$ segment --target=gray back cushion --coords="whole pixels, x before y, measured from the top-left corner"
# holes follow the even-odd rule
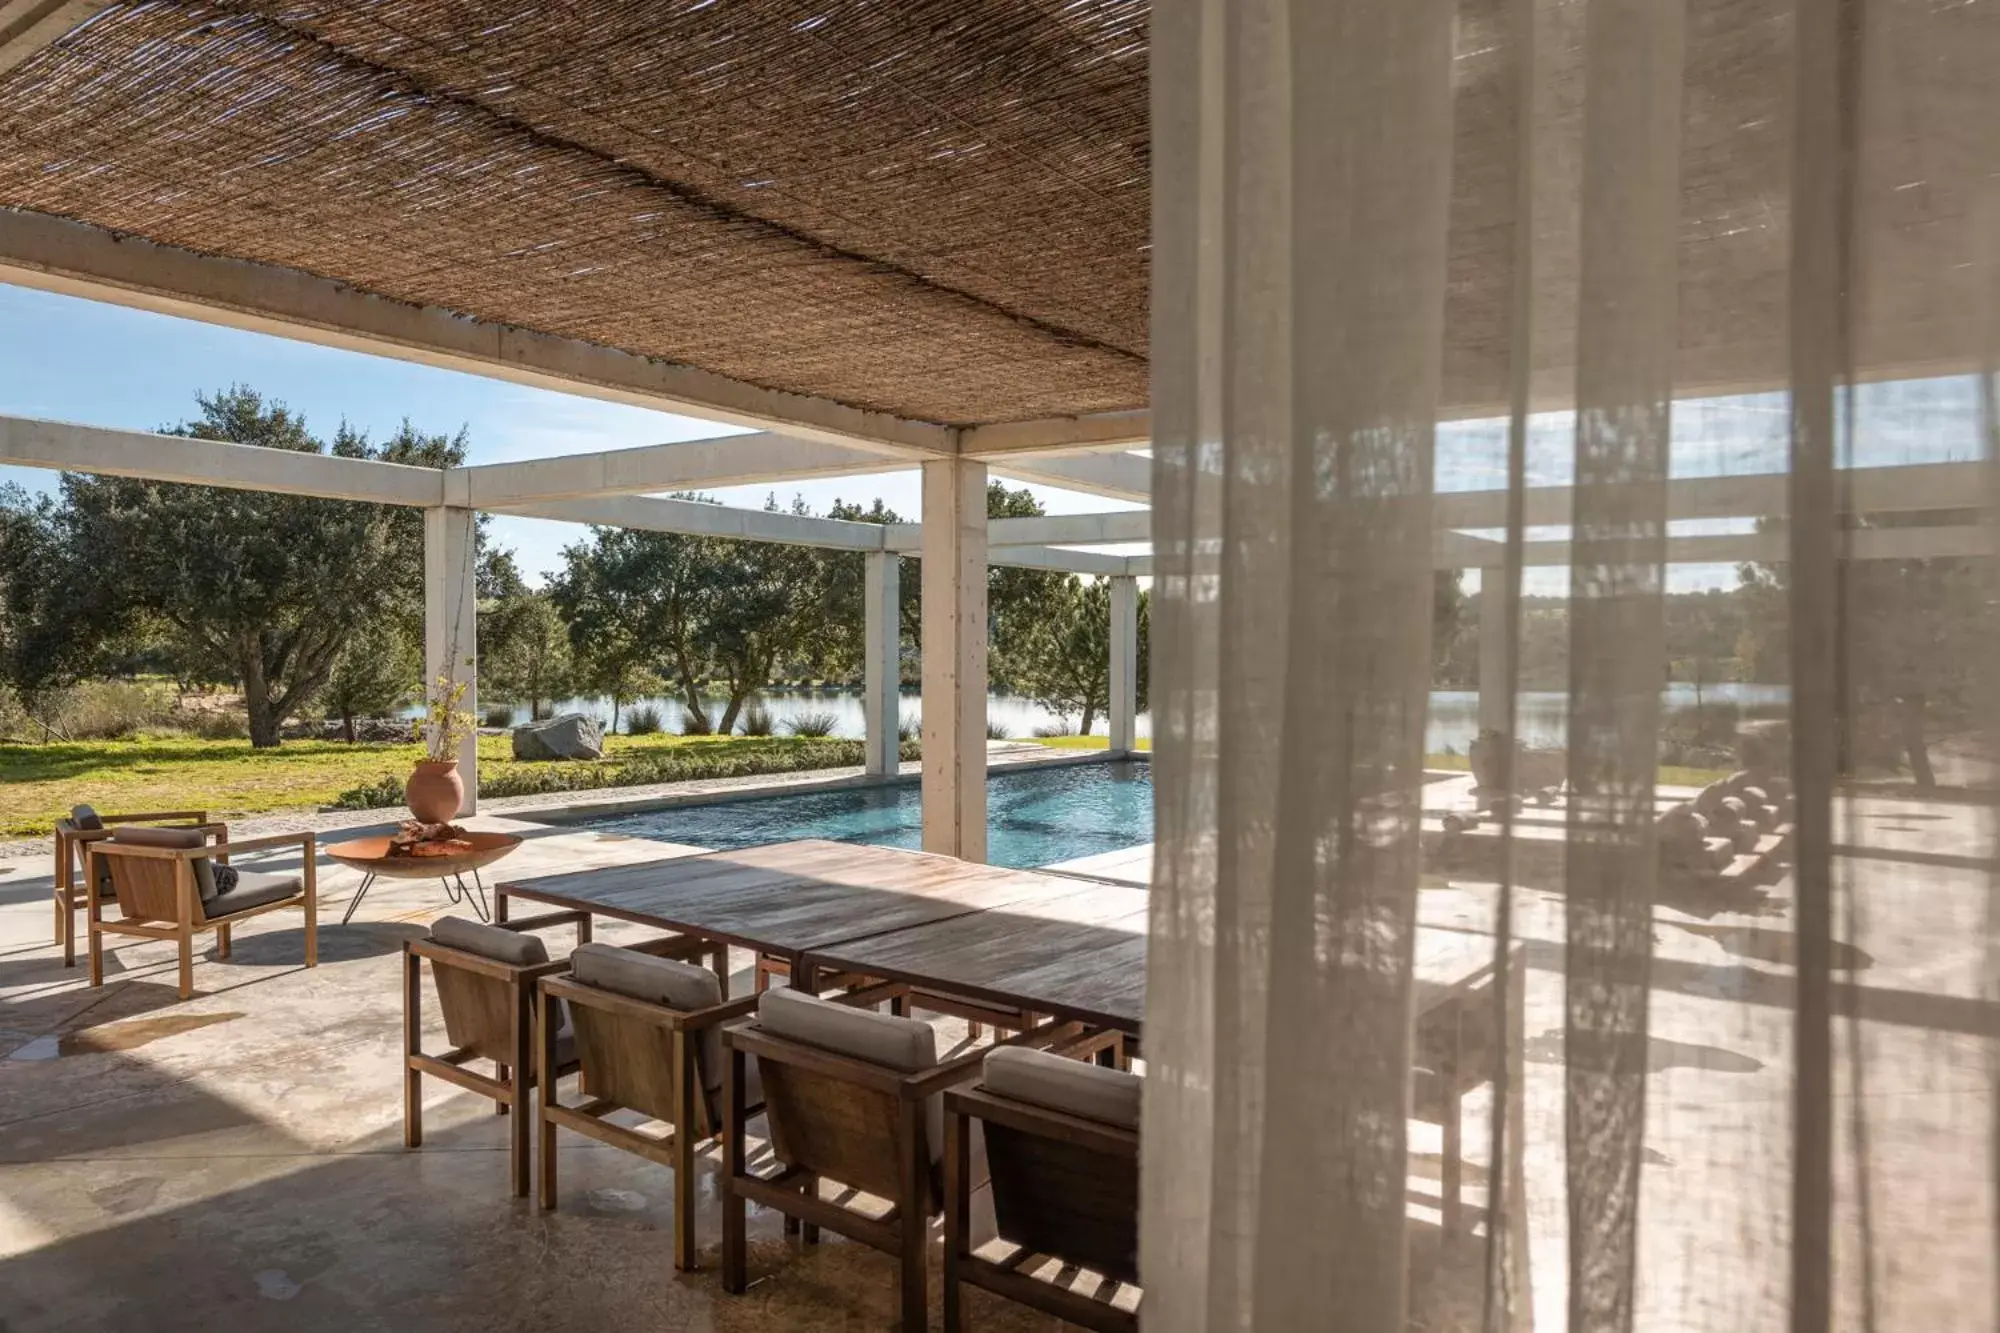
[[[630,998],[684,1012],[713,1008],[723,1002],[721,982],[712,970],[679,960],[665,958],[594,941],[577,947],[570,956],[573,980]],[[704,1088],[712,1093],[720,1087],[725,1072],[719,1024],[701,1032],[697,1056]]]
[[[206,846],[206,836],[204,830],[181,828],[160,828],[121,825],[115,828],[109,841],[120,844],[184,850]],[[218,890],[210,857],[195,858],[191,863],[198,895],[204,903],[216,897]]]
[[[435,942],[489,959],[515,966],[530,966],[548,963],[549,957],[545,942],[534,935],[448,915],[433,923],[430,936]]]
[[[906,1073],[919,1072],[937,1065],[936,1032],[925,1022],[823,1000],[802,990],[782,988],[766,991],[759,1001],[759,1022],[773,1034]],[[942,1097],[931,1096],[925,1107],[927,1137],[934,1162],[942,1156]]]
[[[1135,1130],[1139,1124],[1143,1079],[1138,1075],[1044,1052],[1016,1047],[1000,1047],[988,1052],[983,1063],[983,1084],[988,1092],[1077,1116]]]
[[[73,807],[71,814],[71,821],[75,828],[86,831],[98,831],[103,829],[104,825],[101,818],[91,805],[80,804]]]

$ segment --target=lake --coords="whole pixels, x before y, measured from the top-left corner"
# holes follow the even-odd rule
[[[859,738],[863,732],[863,703],[858,690],[772,690],[763,695],[767,707],[778,722],[807,713],[829,713],[836,718],[835,735]],[[1426,740],[1427,753],[1466,752],[1477,732],[1477,694],[1472,691],[1435,691],[1431,694]],[[1532,747],[1560,746],[1565,733],[1566,695],[1560,691],[1535,691],[1522,694],[1519,706],[1522,736]],[[989,696],[988,716],[1013,737],[1029,737],[1036,728],[1058,723],[1056,715],[1027,697],[998,693]],[[1732,683],[1705,685],[1702,692],[1704,702],[1755,706],[1785,703],[1788,696],[1784,686]],[[609,724],[611,708],[608,698],[573,698],[559,702],[557,712],[583,712]],[[679,731],[685,709],[679,698],[657,698],[638,701],[659,708],[666,729]],[[1667,708],[1691,707],[1695,700],[1693,685],[1674,682],[1663,691],[1663,703]],[[915,721],[922,707],[913,688],[902,696],[901,715]],[[726,700],[717,697],[708,703],[711,717],[718,717]],[[1141,714],[1136,728],[1141,736],[1150,735],[1148,715]],[[1106,720],[1099,718],[1094,729],[1099,735],[1108,732]],[[525,715],[525,707],[517,708],[517,718]]]

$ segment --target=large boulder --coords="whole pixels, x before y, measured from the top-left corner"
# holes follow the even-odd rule
[[[604,740],[602,728],[596,720],[579,713],[572,713],[513,727],[511,734],[514,759],[528,761],[575,759],[593,760],[602,757]]]

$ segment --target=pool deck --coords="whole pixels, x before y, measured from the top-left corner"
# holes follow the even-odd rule
[[[92,991],[51,945],[46,862],[0,863],[0,1326],[11,1332],[204,1328],[334,1330],[654,1327],[737,1331],[888,1327],[894,1294],[892,1264],[864,1247],[833,1240],[802,1250],[765,1210],[752,1210],[752,1292],[726,1298],[713,1274],[719,1235],[714,1153],[700,1160],[701,1272],[675,1275],[668,1264],[671,1174],[607,1148],[564,1135],[561,1207],[546,1214],[505,1194],[506,1125],[473,1097],[434,1083],[426,1091],[427,1147],[411,1154],[400,1148],[398,950],[447,907],[434,883],[382,882],[349,927],[334,925],[359,879],[325,864],[320,968],[303,970],[295,915],[264,916],[240,929],[233,959],[197,958],[195,1000],[176,1002],[170,946],[127,940],[108,951],[106,987]],[[1989,842],[1977,806],[1896,798],[1855,800],[1841,833],[1856,915],[1839,942],[1865,1068],[1859,1097],[1839,1078],[1843,1161],[1865,1112],[1879,1328],[1989,1329],[1994,1300],[1990,1226],[1993,1000],[1985,988]],[[1748,902],[1657,907],[1642,1196],[1637,1327],[1774,1330],[1786,1327],[1792,1014],[1790,883],[1776,883]],[[1564,905],[1560,883],[1514,890],[1515,936],[1526,944],[1527,1164],[1534,1304],[1539,1328],[1564,1326]],[[487,814],[472,823],[525,836],[509,872],[570,869],[697,853],[695,848]],[[1490,883],[1430,874],[1418,898],[1423,925],[1489,934],[1499,891]],[[1131,884],[1147,882],[1151,846],[1054,867]],[[1425,1282],[1416,1297],[1425,1328],[1465,1327],[1454,1281]],[[1441,1144],[1435,1125],[1411,1126],[1413,1191],[1435,1191]],[[1047,1329],[1014,1308],[980,1298],[970,1314],[982,1330]],[[1467,1180],[1476,1202],[1485,1156],[1484,1095],[1472,1097]],[[1860,1327],[1858,1266],[1839,1266],[1839,1325]],[[1850,1256],[1858,1222],[1844,1185],[1840,1252]],[[1445,1277],[1419,1240],[1421,1276]]]

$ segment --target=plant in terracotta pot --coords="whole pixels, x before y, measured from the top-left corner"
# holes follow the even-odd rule
[[[458,813],[464,798],[463,782],[458,770],[458,751],[463,738],[471,733],[476,721],[470,711],[463,706],[469,683],[441,673],[426,692],[424,729],[427,746],[426,759],[419,761],[405,785],[405,801],[415,819],[424,824],[445,824]]]

